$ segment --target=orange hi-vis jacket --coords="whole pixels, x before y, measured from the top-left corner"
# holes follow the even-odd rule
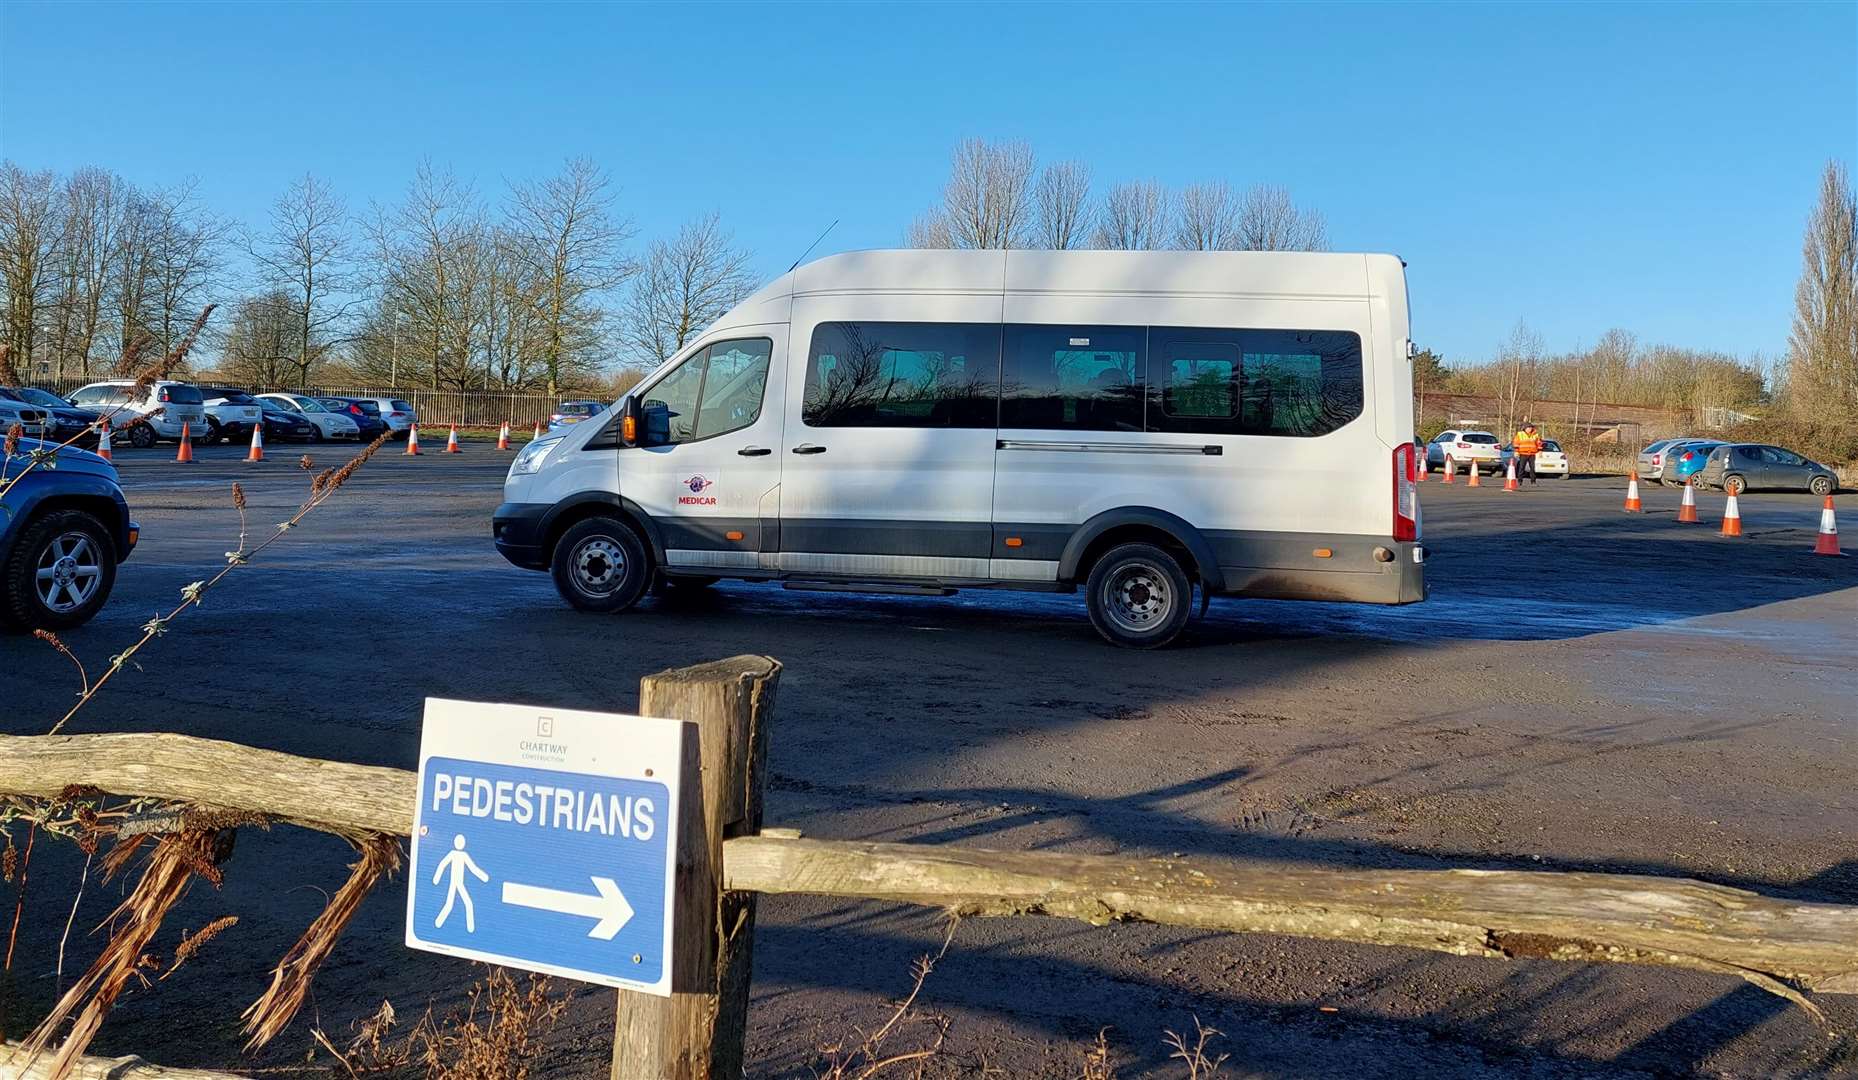
[[[1515,453],[1522,455],[1536,455],[1542,448],[1543,438],[1539,432],[1532,435],[1523,431],[1518,431],[1513,438],[1513,445]]]

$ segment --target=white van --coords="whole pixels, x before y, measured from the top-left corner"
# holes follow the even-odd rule
[[[1423,600],[1404,264],[1390,255],[1279,253],[970,251],[871,251],[831,256],[784,275],[746,300],[600,416],[529,444],[512,464],[493,526],[497,549],[516,566],[551,570],[560,593],[580,610],[625,610],[654,583],[694,587],[723,577],[780,581],[790,588],[947,594],[966,587],[1085,592],[1092,623],[1112,643],[1147,648],[1173,640],[1194,610],[1194,593],[1395,604]]]

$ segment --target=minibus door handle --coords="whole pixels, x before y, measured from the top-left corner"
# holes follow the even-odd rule
[[[796,454],[805,454],[809,455],[825,453],[827,447],[809,443],[803,443],[793,448],[792,452]]]
[[[750,446],[739,449],[737,452],[739,456],[751,457],[766,456],[772,453],[771,448],[756,446]]]

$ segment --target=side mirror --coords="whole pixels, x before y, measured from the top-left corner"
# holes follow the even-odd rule
[[[673,412],[666,403],[659,401],[648,401],[643,404],[642,415],[642,425],[644,432],[644,444],[650,446],[665,445],[670,442],[670,420]]]

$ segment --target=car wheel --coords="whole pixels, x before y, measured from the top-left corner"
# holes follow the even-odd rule
[[[1143,649],[1160,647],[1174,640],[1185,626],[1192,610],[1192,583],[1178,561],[1162,548],[1147,543],[1128,543],[1113,548],[1094,564],[1086,585],[1087,605],[1092,624],[1107,641],[1123,647]]]
[[[325,436],[322,428],[318,425],[312,425],[311,441],[315,443],[321,443],[325,441]]]
[[[115,549],[108,531],[96,517],[81,511],[69,510],[52,512],[27,525],[0,571],[0,604],[9,622],[31,629],[59,630],[73,628],[89,620],[104,604],[113,586],[116,566]]]
[[[1832,477],[1820,475],[1812,478],[1809,487],[1810,492],[1817,496],[1823,496],[1831,494],[1833,489]]]
[[[209,416],[207,433],[202,442],[205,446],[217,443],[223,440],[230,443],[231,437],[225,434],[221,424]]]
[[[144,423],[134,425],[129,429],[128,437],[130,445],[138,449],[148,449],[153,447],[157,440],[155,433],[150,425]]]
[[[571,526],[555,545],[551,563],[552,576],[560,595],[578,610],[593,612],[618,612],[633,606],[654,577],[648,553],[635,532],[620,520],[595,516]]]
[[[1746,490],[1745,479],[1738,475],[1730,475],[1723,478],[1722,487],[1728,494],[1738,496]]]

